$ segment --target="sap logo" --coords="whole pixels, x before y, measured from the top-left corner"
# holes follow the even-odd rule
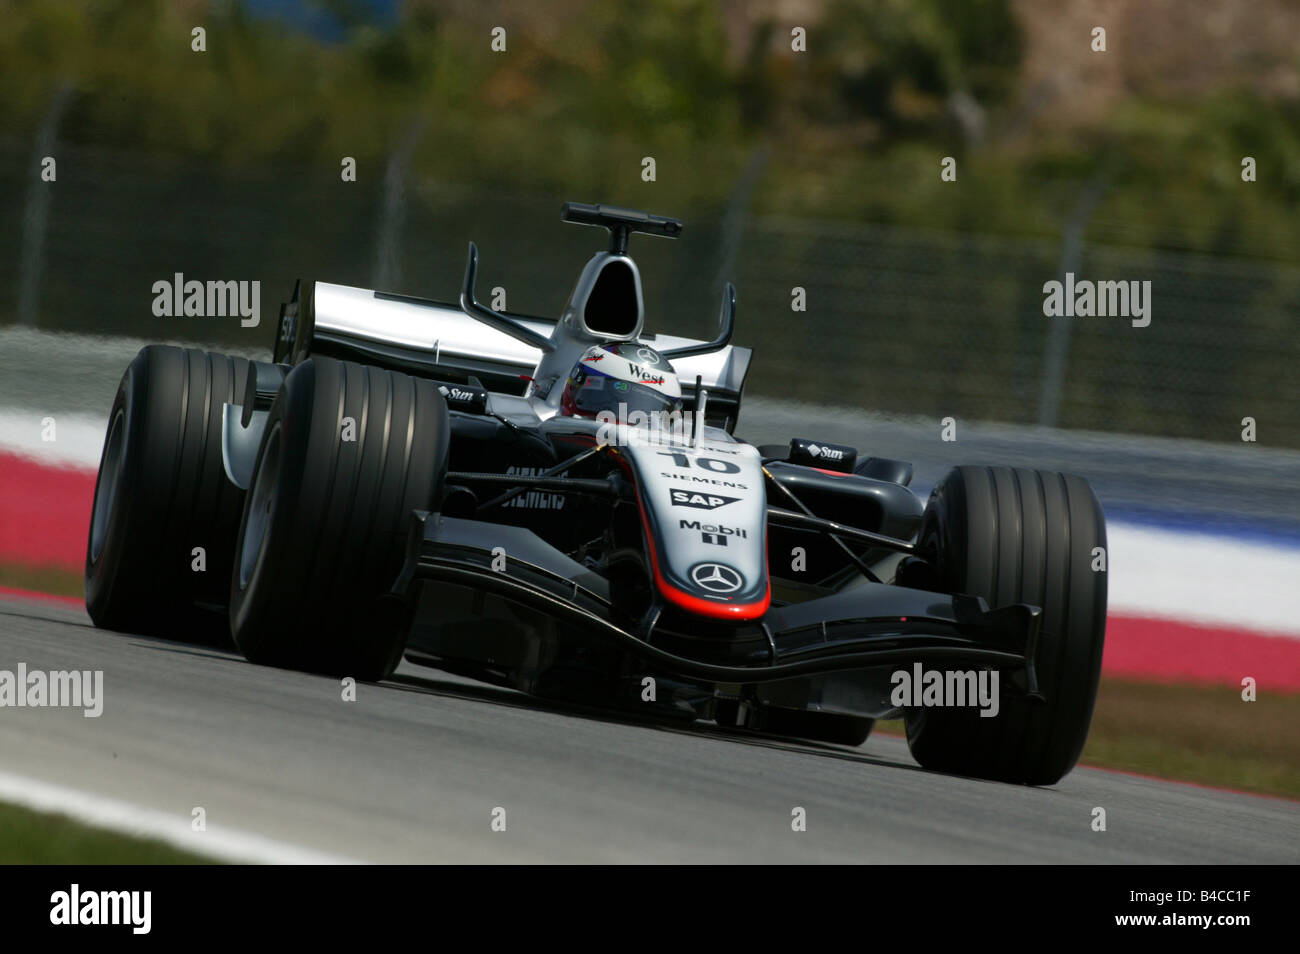
[[[808,453],[814,457],[824,457],[831,460],[843,460],[846,456],[844,451],[838,449],[827,447],[823,447],[816,444],[808,444],[807,449]]]
[[[708,494],[684,490],[672,489],[671,494],[671,503],[675,506],[681,506],[699,509],[712,510],[738,501],[739,498]]]

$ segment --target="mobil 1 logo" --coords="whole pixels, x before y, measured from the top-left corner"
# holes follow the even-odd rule
[[[746,529],[730,527],[720,524],[711,524],[683,519],[679,521],[679,529],[700,531],[703,543],[721,546],[727,546],[729,538],[746,539],[748,535]]]

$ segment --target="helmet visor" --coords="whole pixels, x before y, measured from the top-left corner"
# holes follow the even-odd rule
[[[575,406],[579,413],[593,417],[603,411],[613,413],[619,421],[627,422],[631,414],[635,412],[647,415],[677,412],[681,411],[681,401],[646,385],[624,381],[583,369],[583,373],[574,377],[571,390]]]

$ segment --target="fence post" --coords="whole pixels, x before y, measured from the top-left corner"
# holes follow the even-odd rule
[[[766,144],[761,144],[753,150],[733,189],[721,225],[721,235],[718,272],[713,283],[715,287],[720,287],[727,281],[735,279],[732,273],[743,234],[745,218],[754,189],[768,160],[769,150]]]
[[[55,92],[42,120],[36,139],[31,182],[24,214],[23,234],[20,252],[19,285],[16,320],[18,325],[35,325],[45,242],[53,184],[41,179],[39,173],[44,157],[53,155],[59,124],[71,99],[73,88],[71,83],[64,80]]]
[[[412,154],[427,125],[421,116],[411,122],[402,141],[390,156],[386,165],[381,212],[372,278],[372,288],[381,291],[396,290],[402,279],[402,233],[405,220],[406,202],[405,182]]]
[[[1073,321],[1062,317],[1052,321],[1045,350],[1043,374],[1041,384],[1038,425],[1048,427],[1057,427],[1068,358]],[[1099,174],[1091,180],[1080,195],[1065,225],[1059,279],[1064,282],[1066,273],[1073,272],[1077,274],[1081,266],[1083,239],[1087,224],[1105,188],[1105,177]]]

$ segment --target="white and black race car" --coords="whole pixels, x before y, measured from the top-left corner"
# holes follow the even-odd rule
[[[632,232],[675,237],[681,222],[632,210],[567,203],[563,220],[609,228],[611,244],[587,262],[558,321],[496,312],[474,298],[477,252],[472,243],[459,306],[320,282],[300,282],[282,310],[270,362],[162,346],[146,346],[127,368],[112,409],[99,472],[86,561],[86,603],[98,627],[192,639],[226,634],[251,661],[374,681],[387,677],[401,659],[551,697],[834,743],[862,744],[876,718],[904,717],[912,754],[926,767],[1023,783],[1053,784],[1074,766],[1086,738],[1099,677],[1106,608],[1104,516],[1093,492],[1081,477],[1007,467],[963,466],[950,471],[925,502],[908,489],[911,465],[810,438],[759,448],[734,437],[751,350],[731,344],[736,294],[728,284],[716,341],[645,335],[641,277],[626,248]],[[663,415],[588,415],[564,403],[584,383],[583,358],[608,354],[623,372],[601,375],[611,392],[645,380],[668,396]],[[996,705],[980,708],[953,696],[981,675],[998,674]]]

